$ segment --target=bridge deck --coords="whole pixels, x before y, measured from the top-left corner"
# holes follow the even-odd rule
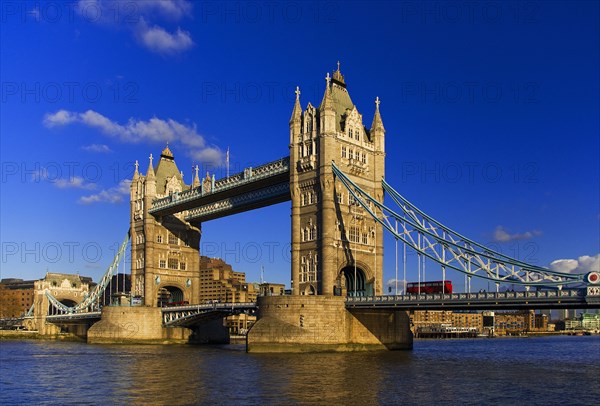
[[[495,292],[410,295],[362,297],[348,297],[346,305],[347,309],[372,308],[408,310],[506,310],[529,309],[556,309],[575,308],[579,309],[594,308],[600,308],[600,296],[592,295],[585,288],[556,291],[512,292]]]
[[[238,212],[290,200],[289,189],[289,157],[285,157],[254,168],[247,168],[242,172],[233,175],[180,193],[176,193],[154,201],[148,212],[155,216],[163,216],[173,214],[187,210],[192,210],[196,213],[188,213],[189,220],[196,221],[202,216],[202,221],[208,220],[208,213],[214,218]]]

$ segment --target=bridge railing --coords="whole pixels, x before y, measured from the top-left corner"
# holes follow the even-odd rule
[[[488,292],[466,293],[440,294],[421,294],[399,295],[370,296],[354,297],[348,297],[347,302],[352,303],[403,302],[457,300],[455,301],[472,300],[483,300],[490,299],[511,301],[509,300],[538,299],[554,299],[580,297],[585,296],[585,289],[568,289],[557,291],[533,291],[503,292]]]
[[[243,302],[239,303],[216,303],[166,307],[162,308],[163,324],[168,326],[186,319],[194,318],[200,314],[213,312],[232,313],[235,311],[252,310],[256,308],[257,304],[254,302]]]
[[[249,167],[244,169],[244,171],[216,181],[211,184],[210,190],[205,192],[203,185],[183,192],[172,194],[166,197],[154,200],[150,212],[165,208],[177,204],[181,204],[198,198],[204,196],[221,192],[249,183],[287,172],[289,171],[289,157],[285,157],[259,166],[255,168]]]

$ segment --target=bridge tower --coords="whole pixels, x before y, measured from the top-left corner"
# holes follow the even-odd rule
[[[183,180],[183,176],[177,167],[172,153],[167,144],[160,156],[158,164],[154,168],[152,154],[145,177],[139,173],[137,160],[130,189],[131,205],[130,213],[131,231],[131,260],[132,294],[143,296],[145,306],[160,306],[166,302],[177,302],[186,301],[193,305],[200,302],[199,250],[200,230],[184,220],[186,212],[156,217],[148,213],[154,199],[174,195],[200,185],[197,167],[194,180],[191,185],[186,185]]]
[[[318,108],[309,103],[303,112],[300,103],[300,90],[296,89],[296,99],[289,124],[290,128],[290,187],[292,206],[292,289],[294,295],[339,295],[364,296],[382,293],[383,261],[383,228],[356,203],[351,195],[336,181],[330,164],[334,162],[364,190],[381,202],[383,198],[381,180],[385,173],[385,131],[379,110],[379,101],[377,97],[374,116],[370,129],[363,124],[363,117],[352,101],[338,63],[338,67],[331,77],[327,74],[324,96]]]

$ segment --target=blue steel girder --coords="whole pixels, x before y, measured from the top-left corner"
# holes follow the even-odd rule
[[[583,282],[585,275],[571,274],[556,272],[549,269],[525,263],[489,249],[480,244],[461,235],[428,216],[405,199],[382,179],[382,186],[401,210],[400,214],[381,203],[372,197],[346,176],[336,165],[332,163],[333,173],[363,209],[396,238],[418,253],[440,264],[444,270],[448,268],[465,274],[470,277],[476,277],[502,283],[530,286],[556,286],[560,287],[570,284]]]
[[[86,296],[80,303],[73,307],[66,306],[52,295],[49,290],[45,290],[45,294],[51,304],[62,314],[81,313],[87,312],[98,305],[99,300],[118,268],[118,265],[125,254],[128,243],[131,235],[129,229],[127,234],[120,246],[119,249],[112,262],[98,284],[94,288],[91,293]]]
[[[254,312],[257,308],[257,304],[253,302],[241,303],[218,303],[198,305],[190,305],[162,308],[163,325],[168,327],[179,326],[191,326],[208,321],[226,317],[233,314],[238,314],[244,312]]]
[[[289,184],[289,179],[284,182],[275,184],[252,190],[250,190],[222,200],[202,205],[188,211],[185,220],[191,223],[198,223],[238,213],[287,201],[291,199]]]
[[[235,199],[250,193],[267,189],[273,186],[285,183],[289,184],[289,157],[285,157],[254,168],[247,168],[242,172],[215,181],[210,184],[206,191],[204,185],[182,192],[173,194],[153,201],[149,213],[156,217],[174,214],[187,210],[198,209],[230,199]],[[263,206],[277,203],[290,199],[288,186],[287,195],[280,195],[271,200],[265,200]]]

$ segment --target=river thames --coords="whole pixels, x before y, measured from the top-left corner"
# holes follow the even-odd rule
[[[452,405],[461,404],[596,405],[600,396],[600,336],[555,336],[524,338],[445,340],[416,340],[413,351],[389,352],[297,354],[246,354],[243,345],[216,346],[104,345],[50,341],[0,341],[0,405],[28,404],[109,405],[136,404],[177,405],[264,404],[289,405],[354,404],[358,405],[391,404],[418,405],[439,404]]]

